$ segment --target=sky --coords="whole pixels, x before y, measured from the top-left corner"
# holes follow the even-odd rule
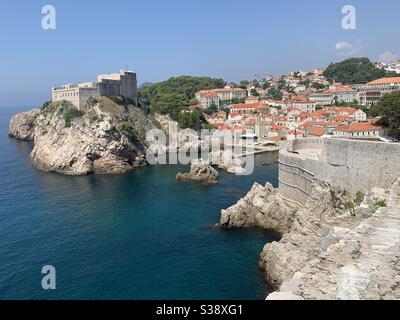
[[[68,83],[96,80],[96,75],[128,68],[137,72],[138,83],[163,81],[172,76],[186,75],[219,77],[229,81],[252,80],[257,75],[281,74],[294,70],[309,70],[342,60],[351,56],[366,56],[375,61],[382,60],[400,59],[400,18],[400,1],[396,0],[278,0],[200,0],[116,0],[110,1],[78,0],[0,0],[0,7],[0,106],[39,105],[51,98],[51,87]],[[351,4],[356,10],[356,30],[345,30],[342,26],[342,7]],[[42,29],[42,7],[51,4],[56,10],[56,28],[51,30]]]

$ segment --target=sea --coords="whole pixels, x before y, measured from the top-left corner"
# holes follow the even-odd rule
[[[276,186],[278,177],[277,153],[267,153],[256,156],[254,174],[247,176],[228,175],[220,171],[220,184],[208,186],[191,183],[178,183],[175,179],[176,173],[190,170],[186,165],[157,165],[140,168],[129,174],[108,176],[98,175],[74,177],[42,172],[32,167],[28,158],[34,143],[18,141],[7,136],[9,121],[12,115],[30,109],[25,107],[0,107],[0,299],[133,299],[170,300],[185,299],[198,300],[202,299],[255,300],[265,299],[270,290],[258,265],[259,257],[265,243],[277,240],[275,236],[261,229],[223,230],[217,227],[222,209],[230,207],[248,192],[255,182],[262,184],[269,182]],[[44,266],[54,266],[56,288],[45,290],[42,285]]]

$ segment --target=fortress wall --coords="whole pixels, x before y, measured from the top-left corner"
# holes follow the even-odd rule
[[[339,186],[353,194],[359,191],[365,192],[374,187],[385,188],[391,187],[396,180],[400,177],[400,144],[340,139],[327,139],[323,150],[325,161],[325,170],[317,174],[317,179],[327,182],[335,186]]]
[[[314,150],[319,149],[323,149],[324,145],[324,141],[327,139],[315,138],[309,138],[305,139],[299,139],[286,141],[285,144],[284,149],[289,151],[294,152],[305,149],[309,149]]]
[[[394,144],[344,139],[301,139],[293,141],[289,141],[280,153],[279,162],[279,191],[283,197],[301,204],[305,202],[315,180],[326,182],[353,195],[359,191],[366,192],[374,187],[389,188],[400,176],[400,144]],[[313,152],[321,150],[318,159]],[[309,155],[306,150],[310,150]]]
[[[302,159],[298,157],[294,157],[290,154],[281,152],[279,159],[279,191],[281,195],[287,199],[292,200],[300,204],[304,204],[311,191],[311,187],[315,178],[315,174],[318,170],[318,161],[310,159]]]

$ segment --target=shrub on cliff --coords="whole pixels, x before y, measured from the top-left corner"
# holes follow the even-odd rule
[[[196,111],[188,112],[183,112],[179,114],[178,119],[178,123],[180,127],[180,128],[184,129],[188,128],[193,129],[198,131],[201,130],[202,126],[207,123],[202,111],[200,110],[194,110]]]
[[[44,111],[45,110],[51,105],[52,101],[47,101],[42,105],[41,110]]]
[[[136,106],[136,105],[135,101],[129,98],[125,98],[124,96],[108,96],[108,98],[117,104],[122,106],[126,106],[131,105]]]
[[[74,107],[72,108],[68,108],[64,109],[63,113],[63,117],[65,122],[65,127],[70,127],[73,119],[81,117],[84,113]]]
[[[133,142],[135,142],[139,140],[138,134],[135,129],[132,123],[130,122],[124,122],[120,124],[119,124],[116,129],[119,134],[122,135],[126,136],[128,138]]]

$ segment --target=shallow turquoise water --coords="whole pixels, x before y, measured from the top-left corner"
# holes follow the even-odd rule
[[[269,181],[277,185],[277,154],[260,155],[256,157],[256,169],[252,176],[237,177],[221,173],[221,182],[213,187],[174,182],[176,173],[188,169],[182,166],[154,166],[139,169],[128,175],[109,176],[68,177],[40,172],[31,167],[28,156],[32,147],[31,143],[17,141],[7,137],[8,121],[12,114],[25,109],[2,107],[0,111],[0,299],[264,299],[268,290],[261,273],[257,266],[259,255],[265,243],[273,240],[272,236],[260,230],[246,230],[224,231],[215,227],[220,215],[220,210],[231,205],[248,192],[255,181],[262,183]],[[45,292],[41,287],[41,267],[48,264],[54,265],[57,271],[57,290]]]

